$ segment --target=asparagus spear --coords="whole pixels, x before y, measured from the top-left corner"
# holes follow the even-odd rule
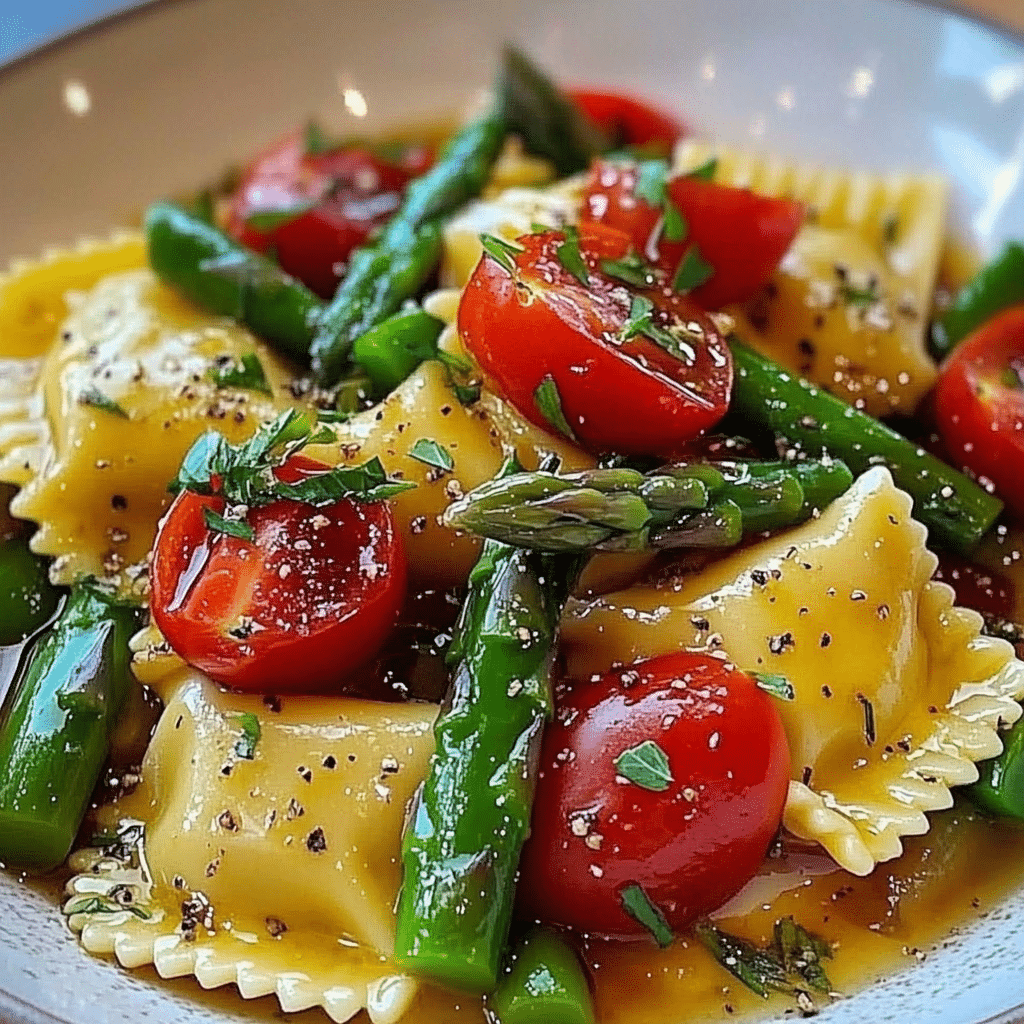
[[[598,469],[562,475],[545,472],[521,472],[488,481],[449,506],[445,513],[445,524],[522,547],[553,552],[731,546],[741,541],[743,533],[778,529],[804,521],[848,488],[853,476],[843,463],[827,459],[798,465],[779,462],[757,463],[722,462],[671,465],[644,475],[628,468]]]
[[[1003,736],[1003,752],[997,757],[979,764],[980,777],[977,782],[965,788],[964,792],[976,805],[994,815],[1018,821],[1024,821],[1024,719],[1020,719]]]
[[[487,1009],[497,1024],[595,1024],[595,1015],[587,979],[576,953],[563,938],[549,930],[535,927],[517,947],[511,968],[487,1000]]]
[[[773,431],[782,442],[813,458],[826,453],[845,461],[856,474],[874,465],[887,465],[897,485],[913,497],[915,517],[929,528],[932,539],[941,545],[967,554],[997,519],[1003,504],[961,473],[877,421],[787,371],[734,339],[730,341],[736,369],[731,408],[751,421]]]
[[[242,246],[211,224],[171,203],[160,202],[148,207],[144,222],[150,266],[160,278],[198,305],[215,313],[234,317],[289,356],[300,362],[308,362],[310,345],[324,308],[318,297],[268,259]]]
[[[593,157],[609,149],[609,141],[600,129],[519,50],[508,46],[505,51],[497,91],[508,129],[520,135],[527,150],[551,160],[560,178],[586,169]]]
[[[403,310],[385,320],[354,341],[352,353],[353,361],[361,366],[369,379],[374,397],[384,397],[409,376],[421,362],[437,355],[437,340],[443,327],[442,322],[419,308]]]
[[[440,260],[442,220],[481,192],[504,141],[506,130],[504,119],[496,112],[470,122],[454,137],[431,170],[411,184],[399,210],[372,245],[358,249],[351,258],[348,272],[321,318],[310,350],[313,366],[322,384],[331,386],[344,375],[355,340],[395,312],[427,282]]]
[[[933,324],[931,335],[932,354],[942,360],[963,340],[996,314],[1011,306],[1024,303],[1024,245],[1018,242],[1008,242],[1000,254],[983,267],[975,277],[962,288],[950,309]]]
[[[16,536],[0,541],[0,646],[19,644],[44,624],[55,613],[60,597],[60,591],[49,583],[47,561],[31,553],[25,538]]]
[[[48,870],[62,863],[70,850],[107,757],[111,735],[131,684],[128,641],[139,621],[139,610],[104,594],[91,580],[74,585],[53,629],[34,647],[0,725],[0,861],[28,868]]]
[[[474,570],[449,655],[453,670],[452,688],[435,726],[436,750],[403,843],[404,880],[398,908],[396,958],[401,966],[453,988],[482,992],[495,988],[511,919],[520,851],[528,835],[542,731],[553,710],[550,676],[558,618],[578,562],[575,557],[553,561],[489,540]]]

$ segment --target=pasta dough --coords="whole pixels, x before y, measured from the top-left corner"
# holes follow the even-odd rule
[[[286,1012],[321,1004],[334,1020],[344,1021],[366,1006],[375,1024],[397,1021],[417,994],[418,984],[388,961],[394,942],[394,905],[400,881],[400,837],[407,804],[423,778],[433,746],[434,705],[291,697],[278,700],[224,693],[198,673],[181,668],[161,682],[168,701],[143,765],[139,788],[101,811],[101,822],[109,831],[141,822],[146,836],[135,856],[136,870],[94,848],[77,854],[65,912],[91,952],[114,952],[126,967],[152,962],[165,978],[193,973],[206,988],[235,982],[246,998],[276,992]]]
[[[827,170],[744,154],[686,139],[676,150],[675,168],[688,171],[714,155],[718,161],[714,180],[771,195],[792,197],[808,205],[809,220],[767,289],[749,304],[729,310],[736,316],[738,333],[755,348],[873,415],[912,411],[934,382],[936,370],[925,349],[925,331],[942,251],[947,195],[947,185],[937,176],[877,175]]]
[[[55,557],[51,575],[62,584],[86,574],[114,577],[145,559],[153,541],[157,520],[169,503],[168,482],[174,478],[184,454],[198,435],[213,426],[234,442],[250,435],[259,422],[296,403],[288,387],[293,375],[286,364],[245,329],[228,319],[204,314],[161,285],[147,269],[104,276],[87,293],[67,293],[70,310],[44,359],[9,361],[5,367],[5,393],[0,398],[0,479],[23,487],[10,506],[14,514],[40,524],[31,544],[37,552]],[[253,353],[261,363],[269,393],[218,384],[210,377],[215,365],[234,364]],[[99,250],[92,255],[101,274],[120,258],[121,250]],[[54,297],[45,289],[63,287],[67,278],[51,273],[40,295],[48,301]],[[5,345],[4,352],[26,350],[28,342]]]
[[[1007,642],[980,636],[979,614],[952,606],[951,588],[929,581],[938,560],[924,547],[925,529],[910,517],[910,498],[894,487],[887,470],[878,467],[865,474],[815,521],[733,554],[689,579],[655,586],[637,587],[569,607],[562,628],[569,675],[581,677],[624,663],[684,648],[713,649],[748,672],[782,674],[794,685],[795,700],[779,704],[791,750],[794,775],[783,823],[798,836],[818,840],[843,867],[860,875],[901,853],[900,836],[923,833],[929,827],[924,812],[951,805],[950,787],[977,779],[975,763],[1002,750],[996,728],[1021,716],[1016,700],[1024,691],[1024,667]]]

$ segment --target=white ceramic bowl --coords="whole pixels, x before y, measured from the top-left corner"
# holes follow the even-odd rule
[[[507,3],[466,0],[344,2],[340,0],[181,0],[153,4],[47,47],[0,70],[0,263],[105,230],[157,197],[203,179],[314,113],[346,133],[461,108],[487,85],[499,44],[516,39],[563,80],[607,85],[637,92],[683,114],[695,128],[729,141],[826,162],[881,168],[935,168],[948,175],[955,187],[955,225],[987,251],[1009,236],[1024,237],[1024,47],[1013,38],[932,7],[893,0],[519,0]],[[145,973],[130,974],[81,953],[52,902],[0,873],[0,1021],[84,1024],[202,1024],[252,1018],[253,1008],[221,998],[216,1006],[193,997],[193,984],[162,985]],[[818,1019],[832,1023],[960,1024],[1018,1018],[1009,1008],[1024,1005],[1024,897],[1023,892],[918,966],[830,1008]],[[277,1005],[263,999],[254,1012],[269,1020]]]

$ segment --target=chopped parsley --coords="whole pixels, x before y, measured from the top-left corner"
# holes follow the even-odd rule
[[[795,699],[795,690],[793,684],[783,675],[767,673],[752,673],[752,677],[755,681],[758,687],[771,695],[784,700],[791,701]]]
[[[78,399],[80,404],[90,406],[123,418],[128,419],[128,413],[115,401],[104,394],[94,386],[89,386],[81,391]]]
[[[631,249],[623,258],[617,260],[605,259],[600,261],[601,270],[607,275],[639,288],[649,287],[655,284],[657,279],[654,268]]]
[[[451,455],[446,447],[440,444],[435,440],[427,438],[420,438],[414,443],[409,453],[412,458],[427,465],[445,472],[451,471],[454,467],[454,462]]]
[[[663,913],[650,899],[640,884],[632,883],[620,889],[619,895],[623,910],[650,932],[660,947],[664,948],[672,944],[674,935]]]
[[[667,196],[665,197],[662,230],[663,237],[670,242],[680,242],[684,240],[688,232],[688,225],[683,215]]]
[[[263,366],[255,352],[250,352],[238,359],[228,356],[219,357],[207,373],[217,387],[236,387],[259,392],[268,396],[272,394]]]
[[[534,391],[534,400],[539,410],[547,422],[563,435],[571,440],[577,439],[564,413],[560,394],[556,383],[551,375],[546,375]]]
[[[251,712],[244,712],[238,716],[238,721],[241,727],[241,735],[234,745],[235,754],[239,757],[248,760],[254,760],[256,748],[262,734],[260,722],[257,716]]]
[[[229,519],[221,515],[211,508],[203,507],[203,519],[210,532],[223,534],[251,542],[254,538],[254,532],[251,526],[243,520],[237,519]]]
[[[653,792],[664,792],[674,780],[670,767],[668,756],[658,743],[652,740],[646,740],[641,743],[625,750],[615,759],[614,765],[618,774],[636,785]]]
[[[574,227],[568,226],[563,229],[565,239],[556,247],[556,256],[563,267],[585,286],[589,285],[590,281],[588,269],[580,249],[578,230]]]
[[[684,254],[677,269],[672,285],[673,289],[678,292],[683,293],[690,291],[707,282],[714,275],[714,267],[704,260],[695,243],[689,247]]]
[[[696,353],[693,348],[668,329],[655,322],[654,317],[655,307],[651,300],[643,296],[633,296],[628,320],[623,327],[621,337],[624,341],[639,335],[650,339],[679,359],[692,364],[696,359]]]

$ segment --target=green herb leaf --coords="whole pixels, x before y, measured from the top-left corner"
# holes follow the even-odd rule
[[[454,468],[454,463],[449,451],[435,440],[427,438],[419,438],[408,452],[411,457],[427,465],[446,472],[450,471]]]
[[[386,499],[415,487],[416,483],[389,478],[379,458],[375,457],[364,464],[357,466],[337,466],[327,472],[304,478],[295,485],[277,481],[274,490],[275,498],[282,498],[298,501],[317,507],[333,504],[343,498],[369,503]]]
[[[585,286],[590,284],[589,272],[580,249],[578,232],[576,228],[571,226],[566,226],[563,230],[565,238],[556,248],[556,256],[563,267]]]
[[[229,357],[218,358],[207,374],[217,387],[229,388],[234,387],[255,391],[270,396],[272,393],[262,364],[254,351],[242,356],[240,360]]]
[[[664,204],[663,225],[662,231],[665,239],[671,242],[680,242],[684,240],[688,232],[688,225],[683,215],[667,196]]]
[[[230,520],[222,516],[209,507],[203,507],[203,515],[205,523],[211,532],[225,534],[237,538],[250,541],[254,540],[254,532],[251,526],[243,520]]]
[[[627,340],[638,335],[648,338],[682,361],[692,364],[696,359],[696,352],[693,347],[667,328],[663,327],[654,320],[654,304],[644,296],[634,296],[631,303],[630,316],[623,328],[622,339]]]
[[[672,284],[673,289],[678,292],[684,293],[698,287],[708,281],[714,274],[714,268],[704,260],[699,251],[698,247],[694,244],[687,249],[681,260]]]
[[[639,884],[632,883],[619,890],[619,896],[624,910],[651,933],[661,948],[671,945],[674,935],[661,910],[655,906]]]
[[[285,206],[258,210],[249,214],[245,220],[246,226],[262,233],[269,233],[301,217],[320,203],[324,197],[320,196],[304,200],[300,200]]]
[[[556,383],[551,375],[546,375],[534,391],[534,400],[539,410],[547,422],[567,438],[575,441],[576,437],[565,416],[561,401],[561,397]]]
[[[664,792],[674,780],[670,767],[668,756],[658,743],[652,740],[646,740],[641,743],[625,750],[615,759],[614,765],[618,774],[640,787],[655,792]]]
[[[256,747],[262,735],[260,720],[253,712],[244,712],[239,715],[237,719],[241,727],[241,737],[235,742],[234,751],[238,757],[248,760],[254,760]]]
[[[657,208],[664,203],[666,195],[666,184],[669,168],[666,160],[648,160],[637,165],[637,175],[633,190],[634,196]]]
[[[771,695],[784,700],[791,701],[795,699],[795,690],[792,683],[783,675],[766,673],[751,673],[758,687]]]
[[[626,256],[619,260],[605,259],[600,261],[600,267],[604,273],[639,288],[649,287],[656,283],[656,275],[653,267],[631,250]]]
[[[840,289],[840,296],[844,304],[860,308],[865,308],[879,301],[877,286],[861,288],[845,282]]]
[[[793,987],[782,964],[776,956],[748,941],[723,932],[709,922],[702,922],[695,926],[695,934],[721,966],[727,970],[758,995],[767,998],[771,990],[791,992]]]
[[[686,176],[706,181],[713,181],[717,171],[718,163],[717,157],[712,156],[703,163],[688,172]]]
[[[464,385],[457,383],[453,383],[452,388],[459,402],[463,405],[471,405],[479,400],[481,393],[481,389],[480,385],[473,384],[469,385]]]
[[[304,151],[306,156],[319,156],[339,148],[339,143],[323,129],[321,125],[314,120],[310,120],[306,125],[304,132]]]
[[[114,914],[127,912],[143,920],[151,919],[151,913],[140,907],[132,904],[124,905],[114,900],[100,895],[84,896],[70,900],[64,905],[63,912],[67,917],[78,914]]]
[[[488,234],[481,234],[479,237],[484,250],[490,256],[511,275],[515,275],[519,272],[514,258],[524,250],[499,237]]]
[[[128,414],[117,402],[105,395],[94,386],[90,386],[81,391],[78,398],[80,404],[94,407],[106,412],[128,419]]]

